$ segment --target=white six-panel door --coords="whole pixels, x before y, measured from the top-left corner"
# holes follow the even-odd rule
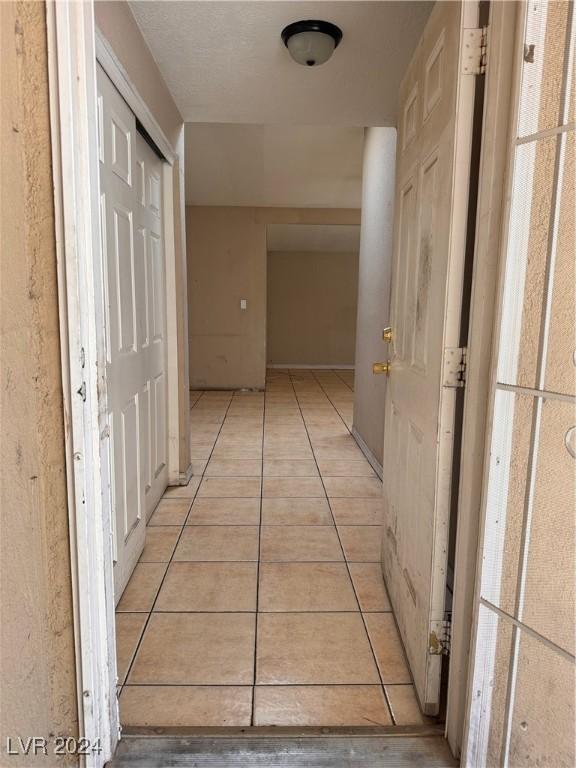
[[[144,546],[146,521],[167,485],[166,451],[167,447],[165,268],[162,225],[162,162],[137,131],[135,117],[102,69],[98,66],[98,91],[101,216],[106,304],[107,394],[108,422],[111,444],[111,478],[114,528],[113,533],[115,599],[118,601]]]
[[[478,7],[475,3],[436,3],[400,89],[391,321],[393,338],[390,351],[391,368],[386,397],[383,479],[384,505],[382,562],[383,570],[420,702],[426,713],[436,714],[439,706],[443,622],[444,618],[456,389],[444,383],[444,363],[459,341],[473,98],[473,88],[462,80],[474,76],[461,74],[461,53],[464,13]]]

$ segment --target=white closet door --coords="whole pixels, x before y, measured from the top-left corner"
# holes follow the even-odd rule
[[[149,517],[167,486],[167,423],[165,274],[164,239],[162,217],[162,162],[141,135],[136,134],[136,182],[137,202],[135,213],[136,292],[140,299],[137,303],[137,329],[142,375],[140,383],[143,403],[141,418],[143,462],[143,479],[146,512]]]
[[[114,528],[113,532],[115,597],[118,602],[144,546],[146,519],[162,494],[167,482],[166,457],[167,443],[166,422],[165,276],[162,224],[162,163],[137,132],[135,117],[102,69],[98,66],[99,137],[102,242],[105,252],[104,264],[105,274],[107,367],[106,372],[108,420],[111,443],[111,474]]]

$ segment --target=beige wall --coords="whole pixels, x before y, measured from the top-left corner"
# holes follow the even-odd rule
[[[0,765],[5,766],[54,766],[76,761],[53,757],[7,757],[6,737],[77,735],[78,727],[65,465],[53,207],[49,129],[45,8],[43,3],[0,3],[1,93],[1,200],[0,223],[2,258],[0,268],[0,452],[2,469],[0,491]]]
[[[269,252],[267,264],[267,363],[272,364],[325,365],[354,365],[356,317],[358,290],[358,253],[286,252]]]
[[[190,380],[192,388],[263,388],[265,374],[265,346],[266,236],[265,227],[259,224],[255,208],[195,208],[187,207],[187,238],[189,293],[190,299],[189,308]],[[240,311],[240,298],[247,299],[247,310]]]
[[[190,380],[192,388],[263,388],[265,381],[266,353],[266,228],[268,224],[359,224],[360,212],[354,209],[311,209],[232,207],[202,207],[188,206],[187,211],[187,236],[189,314]],[[247,299],[247,310],[240,311],[240,298]]]
[[[123,0],[96,0],[94,7],[95,19],[98,28],[112,47],[118,59],[128,74],[134,86],[147,105],[171,143],[175,146],[179,142],[183,123],[182,118],[144,39],[127,3]]]
[[[353,431],[378,464],[382,465],[384,432],[384,408],[386,389],[386,376],[372,374],[372,362],[385,361],[389,352],[388,345],[382,342],[382,329],[390,323],[390,289],[392,266],[396,128],[368,128],[365,137],[363,167],[362,216],[360,235],[359,280],[359,292],[356,343],[356,362],[354,396]]]
[[[96,0],[94,8],[97,27],[106,39],[139,95],[143,99],[178,156],[174,166],[173,185],[175,240],[177,332],[178,340],[178,408],[180,428],[179,437],[179,462],[181,475],[185,474],[190,464],[189,422],[188,337],[188,323],[186,261],[186,245],[183,230],[184,206],[184,138],[182,118],[133,16],[128,3],[123,0]]]

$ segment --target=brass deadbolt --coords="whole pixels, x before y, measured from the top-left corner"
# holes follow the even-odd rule
[[[382,340],[385,342],[390,343],[392,340],[392,329],[391,327],[387,327],[383,329],[382,336]]]

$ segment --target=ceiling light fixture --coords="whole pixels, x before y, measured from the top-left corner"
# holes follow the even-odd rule
[[[342,39],[343,34],[340,28],[330,22],[313,20],[306,20],[291,23],[282,30],[281,37],[291,56],[298,63],[310,67],[325,63],[330,57]]]

